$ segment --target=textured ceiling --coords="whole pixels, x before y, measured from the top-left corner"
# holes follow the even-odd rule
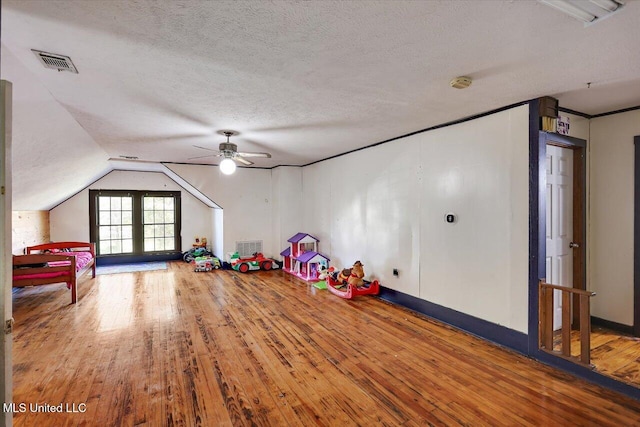
[[[218,163],[218,157],[188,159],[208,154],[194,145],[215,148],[225,139],[216,132],[227,128],[241,133],[232,139],[242,151],[269,151],[272,159],[255,159],[255,166],[302,165],[415,131],[545,95],[558,97],[560,106],[592,115],[640,105],[640,3],[629,0],[622,11],[590,27],[536,1],[277,1],[56,1],[2,0],[2,78],[14,81],[14,145],[23,159],[29,151],[58,144],[60,139],[101,156],[93,170],[108,169],[108,157],[135,156],[147,161]],[[37,131],[52,120],[45,108],[23,108],[23,97],[35,92],[58,108],[57,114],[66,116],[53,135]],[[67,55],[72,58],[80,74],[44,69],[30,49]],[[462,74],[473,78],[473,85],[464,91],[449,88],[449,80]],[[13,169],[31,168],[21,160]]]

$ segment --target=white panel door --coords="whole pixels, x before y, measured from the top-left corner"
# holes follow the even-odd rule
[[[547,283],[569,287],[573,287],[573,259],[570,246],[573,236],[573,150],[555,146],[547,145],[546,226],[546,277]],[[562,306],[560,291],[554,291],[554,331],[562,327],[562,318],[561,314]]]

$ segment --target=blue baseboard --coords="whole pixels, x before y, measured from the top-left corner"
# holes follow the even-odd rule
[[[634,335],[634,330],[632,325],[626,325],[616,322],[603,319],[595,316],[591,316],[591,321],[593,326],[599,326],[621,333],[630,335]]]
[[[103,266],[121,264],[137,263],[161,261],[182,260],[182,252],[173,252],[173,253],[138,255],[128,255],[106,256],[100,256],[96,257],[96,266]]]

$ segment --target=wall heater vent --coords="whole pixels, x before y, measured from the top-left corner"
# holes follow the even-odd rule
[[[248,257],[252,256],[255,252],[263,252],[263,241],[259,240],[255,240],[253,241],[240,241],[236,242],[236,250],[240,257]]]
[[[50,53],[32,49],[32,51],[38,58],[45,68],[54,69],[60,71],[67,71],[78,74],[78,71],[70,57],[62,55]]]

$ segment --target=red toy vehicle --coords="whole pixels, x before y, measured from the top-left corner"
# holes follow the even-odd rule
[[[231,258],[231,266],[234,270],[245,273],[251,270],[269,270],[279,268],[279,266],[275,260],[266,257],[261,253],[254,253],[252,257],[240,258],[236,251]]]

